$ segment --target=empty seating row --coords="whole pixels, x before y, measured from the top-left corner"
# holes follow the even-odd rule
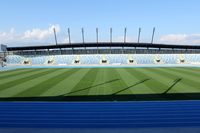
[[[65,64],[63,65],[83,64],[129,64],[133,63],[138,64],[154,64],[159,63],[170,64],[189,63],[193,63],[200,62],[200,54],[158,54],[131,54],[132,55],[126,54],[111,54],[103,55],[99,54],[96,54],[92,55],[62,55],[46,56],[48,55],[42,56],[33,56],[35,55],[29,56],[10,55],[6,56],[7,64],[29,64],[36,65],[51,64],[58,65]]]

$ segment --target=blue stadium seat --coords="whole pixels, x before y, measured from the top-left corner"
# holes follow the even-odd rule
[[[16,55],[8,55],[6,58],[8,64],[22,64],[22,63],[24,59],[24,57]]]
[[[7,60],[7,64],[23,64],[23,62],[27,60],[31,62],[32,65],[41,65],[46,63],[47,65],[48,60],[53,60],[55,65],[70,65],[74,64],[75,60],[80,60],[80,64],[101,64],[102,60],[107,60],[107,63],[110,64],[128,64],[130,59],[131,60],[132,60],[138,64],[155,64],[155,59],[158,58],[164,63],[167,64],[179,64],[181,59],[181,58],[185,60],[185,63],[200,63],[200,54],[158,54],[131,54],[132,55],[124,54],[113,54],[101,55],[95,54],[93,55],[63,55],[45,56],[47,55],[41,56],[43,55],[37,56],[32,55],[30,56],[8,55],[6,58]]]

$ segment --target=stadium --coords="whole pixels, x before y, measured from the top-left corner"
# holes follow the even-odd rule
[[[147,100],[168,100],[199,99],[200,85],[198,77],[199,77],[200,53],[200,46],[194,45],[183,45],[161,44],[153,43],[155,28],[153,30],[152,39],[150,43],[140,43],[140,35],[141,29],[139,29],[138,42],[126,42],[126,29],[125,27],[124,34],[124,38],[123,42],[112,42],[112,29],[110,29],[110,42],[100,42],[98,39],[98,28],[96,31],[96,42],[85,42],[84,33],[84,29],[82,29],[82,43],[71,43],[69,30],[68,28],[69,39],[69,43],[63,44],[57,43],[57,38],[55,29],[54,28],[55,41],[55,45],[45,45],[14,47],[9,47],[5,45],[1,45],[1,59],[0,90],[0,100],[5,101],[15,100],[18,101],[124,101]]]
[[[9,47],[5,45],[1,45],[0,72],[0,132],[24,132],[58,133],[66,132],[73,133],[91,133],[96,132],[100,133],[129,132],[143,133],[144,132],[157,133],[161,132],[168,133],[180,131],[184,133],[194,131],[199,132],[200,119],[199,114],[200,85],[199,81],[200,51],[200,46],[196,45],[185,45],[157,44],[153,42],[155,29],[154,27],[151,43],[140,43],[140,31],[139,29],[138,42],[126,42],[126,29],[125,29],[123,42],[112,42],[112,32],[110,32],[110,42],[100,42],[97,35],[96,42],[91,43],[85,42],[83,28],[82,31],[83,42],[79,43],[71,43],[70,34],[68,43],[64,44],[57,43],[57,36],[54,28],[55,41],[55,45],[45,45],[14,47]]]
[[[200,9],[200,0],[169,0],[165,1],[157,0],[27,0],[1,0],[0,17],[1,18],[0,25],[0,133],[180,133],[200,133],[200,34],[199,29],[200,19],[199,15]]]

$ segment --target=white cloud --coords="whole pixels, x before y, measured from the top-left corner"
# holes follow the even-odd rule
[[[10,41],[15,39],[17,35],[15,33],[15,29],[13,28],[11,28],[10,31],[6,32],[0,32],[0,43],[7,42],[9,40]]]
[[[60,26],[58,25],[52,25],[47,29],[40,29],[38,28],[30,30],[25,31],[24,36],[23,34],[22,39],[36,39],[40,40],[45,39],[50,37],[54,34],[53,29],[55,28],[57,33],[61,32],[60,31]]]
[[[20,33],[15,30],[15,28],[11,28],[10,30],[5,32],[6,31],[1,32],[0,30],[0,44],[8,44],[9,46],[16,45],[14,46],[25,45],[33,45],[50,44],[54,44],[54,41],[53,30],[55,27],[57,32],[58,38],[58,42],[64,43],[68,43],[68,38],[65,32],[61,32],[61,29],[59,25],[57,24],[53,25],[49,25],[49,27],[43,29],[39,28],[35,28],[33,29],[27,30],[24,32]],[[194,44],[200,45],[200,34],[167,34],[169,35],[164,35],[159,38],[156,42],[160,43],[171,44],[187,44],[196,45]],[[116,37],[113,37],[113,42],[123,42],[124,40],[124,36],[120,36]],[[135,37],[133,37],[127,36],[126,41],[129,42],[137,42],[137,38]],[[141,38],[141,42],[143,41]],[[101,40],[100,40],[98,41],[103,41]]]
[[[159,41],[159,42],[164,43],[179,44],[200,44],[200,34],[171,34],[162,36],[161,37]]]
[[[37,28],[25,31],[26,32],[21,33],[17,33],[14,28],[11,28],[9,31],[5,32],[0,32],[0,44],[17,45],[17,44],[24,45],[28,45],[40,43],[41,45],[41,43],[50,44],[47,42],[50,42],[55,43],[52,40],[54,39],[53,34],[54,34],[53,29],[55,28],[57,33],[59,34],[61,30],[60,31],[60,27],[57,23],[56,25],[50,25],[48,28],[44,29]]]

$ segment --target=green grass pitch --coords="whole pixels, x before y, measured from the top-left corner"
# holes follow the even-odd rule
[[[54,96],[83,96],[106,95],[124,95],[129,94],[133,95],[140,94],[160,94],[183,93],[200,93],[200,69],[198,68],[40,68],[34,69],[20,69],[0,72],[0,98],[11,97],[31,97]]]

